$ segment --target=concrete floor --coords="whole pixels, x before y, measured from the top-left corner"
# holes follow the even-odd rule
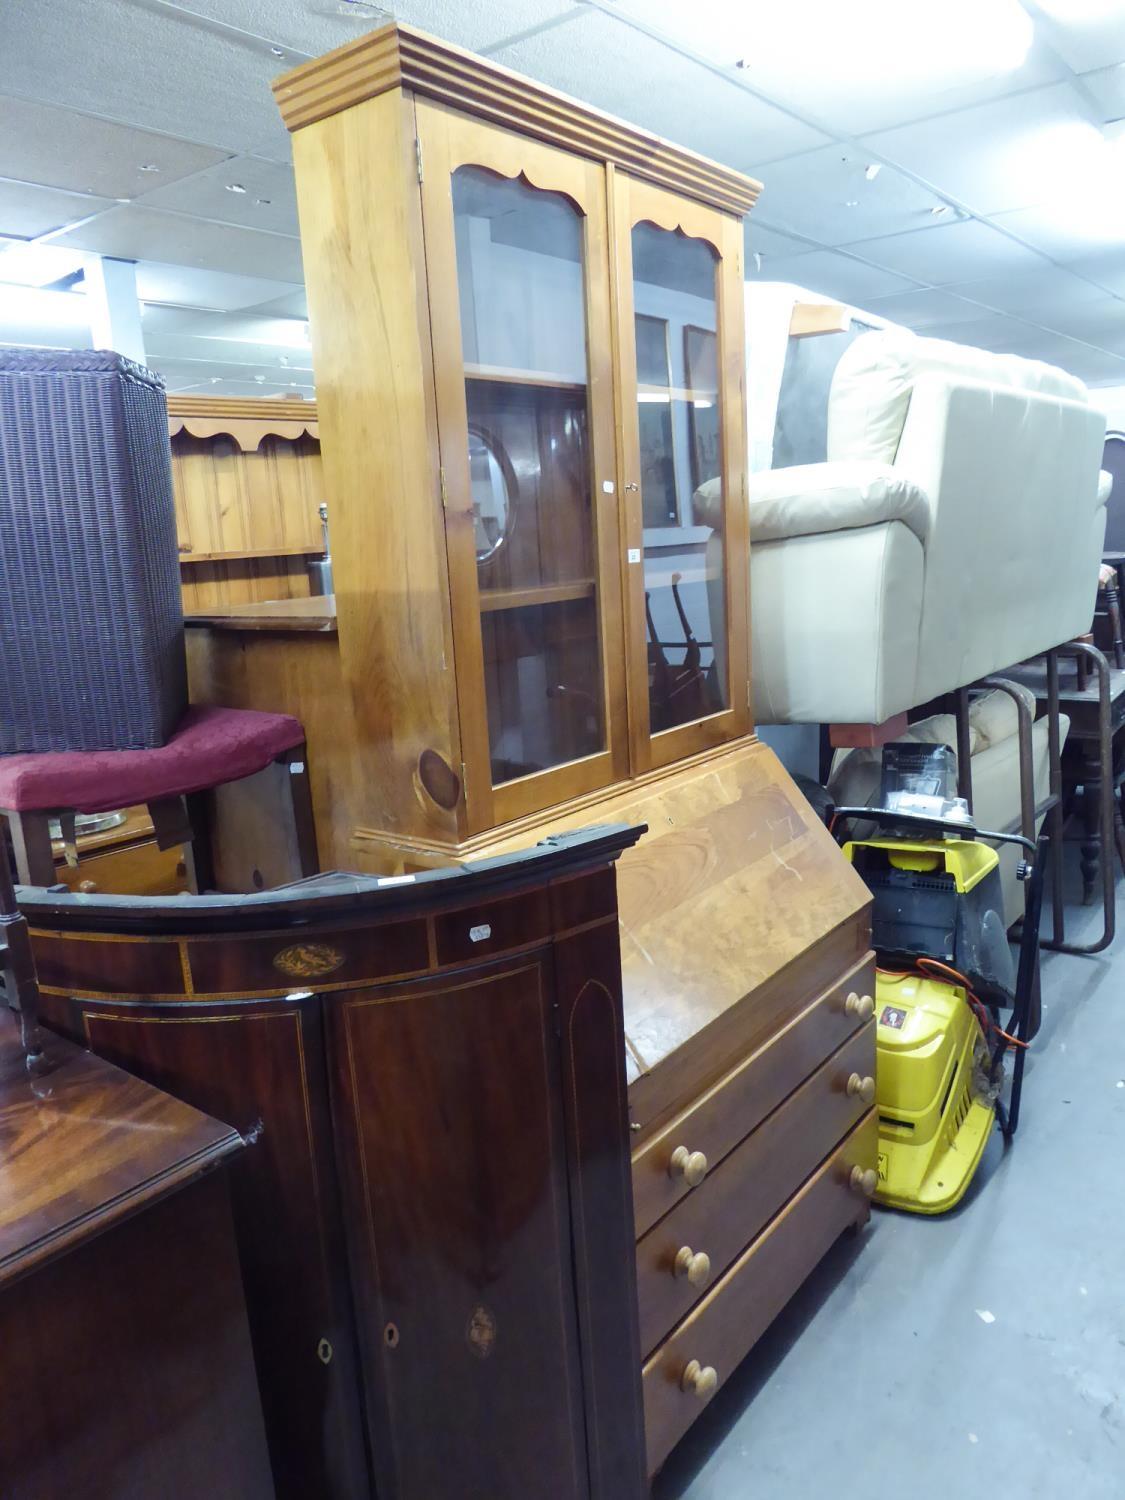
[[[986,1495],[1001,1500],[1125,1500],[1125,895],[1119,883],[1118,936],[1108,953],[1092,958],[1043,955],[1043,1026],[1028,1058],[1020,1130],[1008,1153],[995,1133],[967,1201],[950,1216],[932,1220],[877,1210],[860,1239],[841,1239],[668,1461],[653,1490],[654,1500],[765,1500],[819,1496],[840,1500],[943,1500]],[[1101,931],[1100,912],[1070,906],[1067,937],[1086,941]]]

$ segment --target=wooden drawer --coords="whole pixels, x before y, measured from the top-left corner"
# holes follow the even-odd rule
[[[849,1181],[854,1168],[874,1169],[877,1152],[877,1115],[872,1109],[707,1296],[645,1364],[643,1372],[647,1459],[650,1474],[655,1472],[707,1402],[681,1385],[692,1361],[717,1374],[715,1389],[722,1385],[843,1230],[866,1219],[870,1203]]]
[[[863,1024],[863,1016],[847,1012],[848,995],[874,996],[874,954],[869,954],[786,1025],[635,1152],[633,1159],[634,1216],[638,1239],[692,1190],[684,1176],[670,1176],[672,1154],[680,1147],[705,1155],[709,1169],[715,1166],[828,1057]]]
[[[87,856],[83,854],[76,868],[60,863],[56,865],[56,881],[74,891],[148,896],[178,893],[190,889],[182,848],[161,851],[154,840],[108,849]]]
[[[871,1020],[798,1088],[692,1192],[639,1241],[637,1270],[642,1354],[647,1354],[680,1321],[793,1194],[871,1106],[860,1092],[848,1094],[849,1078],[874,1079],[876,1026]],[[694,1285],[683,1269],[677,1274],[677,1254],[685,1249],[710,1260],[710,1273]]]

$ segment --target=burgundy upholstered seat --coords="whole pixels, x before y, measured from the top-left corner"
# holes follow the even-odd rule
[[[260,772],[279,756],[304,743],[304,729],[298,720],[285,714],[209,706],[190,706],[167,744],[153,749],[14,754],[0,757],[0,809],[16,812],[68,810],[93,813],[173,798],[225,784]]]

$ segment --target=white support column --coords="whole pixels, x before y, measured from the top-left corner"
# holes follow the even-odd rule
[[[91,347],[99,349],[109,349],[143,364],[145,357],[140,305],[137,294],[135,262],[98,256],[87,261],[84,274],[91,335]]]

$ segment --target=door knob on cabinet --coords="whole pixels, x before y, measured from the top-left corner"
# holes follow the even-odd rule
[[[878,1180],[875,1170],[871,1169],[864,1169],[857,1165],[852,1168],[849,1180],[849,1184],[852,1190],[868,1198],[872,1198],[876,1191]]]
[[[677,1251],[673,1267],[673,1273],[677,1279],[685,1277],[692,1286],[699,1286],[704,1284],[709,1280],[711,1267],[708,1255],[702,1252],[695,1252],[687,1245]]]
[[[705,1399],[713,1393],[718,1383],[717,1371],[712,1367],[702,1367],[698,1360],[693,1359],[686,1365],[681,1378],[681,1388],[684,1392],[693,1394],[700,1399]]]
[[[865,1022],[871,1018],[874,1013],[875,1006],[873,997],[869,995],[860,995],[853,990],[847,995],[844,1008],[847,1015],[857,1018]]]
[[[708,1169],[707,1157],[701,1152],[690,1152],[686,1146],[680,1145],[673,1151],[669,1160],[668,1174],[673,1178],[682,1177],[690,1187],[696,1187],[703,1181]]]
[[[847,1080],[846,1092],[849,1097],[859,1097],[864,1104],[869,1106],[874,1102],[876,1091],[875,1078],[868,1076],[862,1076],[857,1073],[852,1073]]]

